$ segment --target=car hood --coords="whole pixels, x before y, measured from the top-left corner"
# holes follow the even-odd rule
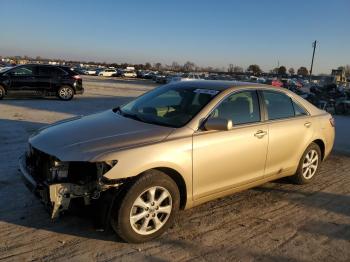
[[[145,123],[124,117],[110,110],[104,112],[82,117],[60,121],[40,130],[29,139],[29,143],[35,148],[48,154],[56,157],[62,161],[93,161],[105,153],[116,151],[121,149],[138,145],[158,142],[164,140],[173,130],[173,128],[166,127]]]

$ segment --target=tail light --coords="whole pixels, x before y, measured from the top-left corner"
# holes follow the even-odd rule
[[[331,127],[335,127],[335,120],[332,116],[329,120],[331,125],[333,126]]]
[[[72,77],[76,80],[81,80],[82,79],[80,75],[75,75]]]

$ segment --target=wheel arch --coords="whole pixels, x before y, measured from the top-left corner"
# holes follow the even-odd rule
[[[61,87],[68,86],[72,88],[74,92],[75,95],[76,93],[76,89],[73,84],[69,83],[60,83],[62,84],[58,85],[56,92],[58,92],[58,91]]]
[[[321,159],[324,160],[325,154],[325,144],[323,140],[321,139],[316,139],[313,141],[312,142],[318,145],[321,151]]]
[[[187,189],[185,181],[182,175],[176,170],[172,168],[166,167],[154,167],[156,168],[149,169],[145,171],[138,175],[137,176],[137,177],[149,171],[153,170],[157,170],[162,172],[166,175],[168,176],[176,183],[179,190],[180,196],[180,209],[185,209],[185,207],[187,203]]]
[[[7,93],[7,87],[5,85],[1,84],[0,83],[0,87],[2,87],[5,91],[5,96]]]

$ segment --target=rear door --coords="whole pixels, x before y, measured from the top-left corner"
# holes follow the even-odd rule
[[[9,90],[10,91],[32,91],[37,90],[37,85],[35,76],[36,72],[36,66],[32,65],[25,65],[14,68],[5,74],[9,76],[10,79]]]
[[[52,76],[53,68],[55,67],[49,66],[40,65],[39,67],[38,65],[37,76],[36,75],[38,90],[43,91],[47,91],[51,89],[52,81]]]
[[[312,139],[313,133],[313,121],[306,110],[299,104],[286,94],[283,92],[268,90],[263,90],[262,94],[267,113],[267,120],[269,132],[269,141],[266,165],[265,176],[275,175],[285,173],[289,173],[296,168],[304,151]]]

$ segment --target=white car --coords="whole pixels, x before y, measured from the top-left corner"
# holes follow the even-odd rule
[[[124,71],[123,74],[124,77],[137,77],[137,75],[135,71]]]
[[[97,75],[101,76],[105,76],[109,77],[114,76],[117,74],[117,70],[115,69],[106,69],[102,71]]]
[[[169,78],[168,82],[186,81],[197,80],[204,80],[200,75],[191,73],[190,74],[186,74],[170,77],[172,78]]]
[[[97,70],[95,69],[89,69],[84,72],[88,75],[97,75]]]

